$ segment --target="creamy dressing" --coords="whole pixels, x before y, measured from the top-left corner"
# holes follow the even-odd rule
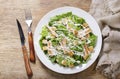
[[[44,40],[47,40],[47,46],[43,46],[46,47],[47,47],[47,52],[48,50],[47,54],[50,58],[51,56],[52,61],[56,61],[54,62],[57,63],[66,67],[71,67],[75,66],[75,63],[79,64],[78,65],[82,63],[82,62],[86,60],[85,58],[84,60],[84,58],[86,54],[86,49],[87,49],[90,44],[92,45],[91,41],[92,43],[94,40],[93,38],[93,41],[92,41],[88,39],[87,34],[92,33],[91,29],[88,27],[84,27],[83,23],[79,23],[78,20],[76,23],[75,21],[75,17],[77,16],[72,17],[72,16],[69,17],[71,17],[74,19],[74,22],[72,19],[67,17],[67,14],[66,17],[59,19],[61,20],[53,21],[49,27],[49,24],[46,26],[48,30],[48,34],[46,36]],[[76,59],[74,56],[81,57],[81,58]],[[90,48],[92,49],[94,47],[89,47]],[[82,18],[77,17],[80,19],[82,19]],[[83,46],[86,45],[86,48]],[[46,43],[46,41],[43,42]],[[87,50],[89,52],[91,51]],[[55,56],[56,60],[54,58]],[[57,18],[56,16],[55,19]],[[85,23],[87,24],[86,21]],[[82,39],[85,38],[84,40]],[[53,60],[52,58],[53,56]],[[81,22],[81,20],[80,21]]]
[[[78,32],[78,37],[81,38],[85,36],[86,35],[85,30],[81,30],[79,31]]]

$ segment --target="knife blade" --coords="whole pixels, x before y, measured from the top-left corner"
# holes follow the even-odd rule
[[[30,63],[29,62],[27,50],[25,44],[25,37],[20,23],[16,18],[16,20],[19,32],[21,42],[23,54],[24,60],[26,71],[28,76],[30,77],[34,74],[33,73],[31,69]]]
[[[21,26],[20,22],[16,19],[18,27],[20,38],[22,47],[25,43],[25,37]]]

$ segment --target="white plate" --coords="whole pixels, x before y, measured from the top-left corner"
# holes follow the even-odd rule
[[[102,41],[101,32],[99,27],[96,21],[95,20],[91,15],[84,11],[78,8],[72,7],[62,7],[55,9],[46,14],[39,22],[36,28],[34,35],[34,44],[36,53],[41,62],[47,67],[52,70],[59,73],[64,74],[72,74],[80,72],[84,70],[93,64],[96,59],[98,56],[99,55],[102,43]],[[43,25],[46,25],[50,20],[50,18],[56,15],[62,14],[63,13],[70,12],[70,11],[74,14],[83,18],[84,18],[87,23],[88,23],[94,34],[98,36],[96,46],[94,50],[96,51],[93,53],[92,54],[89,61],[85,64],[80,65],[82,66],[77,66],[73,68],[67,68],[60,66],[57,64],[55,64],[51,63],[51,62],[41,49],[39,43],[40,37],[40,33]]]

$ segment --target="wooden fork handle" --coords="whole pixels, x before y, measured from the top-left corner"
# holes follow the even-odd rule
[[[28,56],[27,50],[25,46],[22,46],[23,55],[24,59],[25,66],[27,74],[29,77],[32,77],[33,73],[31,69],[29,61]]]
[[[30,61],[34,63],[36,62],[35,56],[35,52],[33,42],[33,36],[32,32],[28,32],[28,38],[29,44],[30,56]]]

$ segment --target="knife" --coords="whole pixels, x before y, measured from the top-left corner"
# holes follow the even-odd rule
[[[28,56],[27,50],[25,44],[25,39],[24,35],[20,22],[16,19],[18,27],[20,37],[22,48],[24,60],[26,71],[28,76],[31,77],[33,75],[30,65],[29,61]]]

